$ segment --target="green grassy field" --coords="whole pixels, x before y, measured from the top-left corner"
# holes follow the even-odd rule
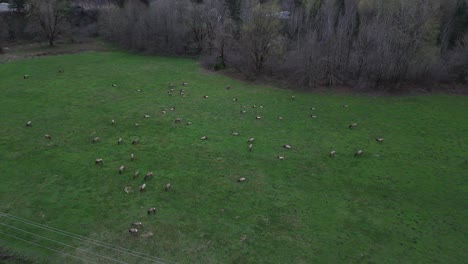
[[[16,61],[0,65],[0,211],[38,223],[180,263],[466,263],[468,219],[468,97],[440,95],[384,97],[303,93],[244,83],[201,70],[195,61],[187,59],[141,56],[115,52],[86,53]],[[6,235],[12,235],[95,262],[116,263],[87,252],[108,256],[127,263],[147,263],[141,259],[47,231],[0,215],[0,247],[42,263],[75,263],[79,260],[35,246]],[[144,193],[137,190],[148,171],[155,172]],[[133,221],[144,222],[138,236],[129,235],[128,230]],[[21,231],[23,230],[76,247],[70,248]],[[174,96],[167,96],[169,82],[176,84]],[[252,153],[248,152],[246,140],[255,137]],[[154,205],[158,212],[149,218],[146,209]],[[127,166],[122,176],[117,172],[121,164]],[[365,152],[361,157],[353,157],[358,148]],[[104,166],[95,165],[96,157],[104,160]],[[142,143],[132,146],[131,140],[138,137]],[[134,188],[132,193],[124,193],[125,185]],[[166,183],[173,184],[170,192],[163,190]],[[186,97],[179,96],[178,89],[186,89]],[[359,123],[355,129],[347,128],[352,121]],[[336,158],[327,157],[331,149],[336,151]],[[140,170],[140,178],[132,179],[135,170]],[[183,118],[183,124],[174,124],[175,118]],[[100,137],[102,142],[91,144],[94,137]],[[375,142],[375,137],[384,137],[384,143]],[[283,144],[291,144],[292,150],[283,149]],[[123,145],[117,145],[118,137],[123,137]],[[240,136],[231,136],[233,130],[239,131]],[[130,152],[135,154],[135,161],[130,161]],[[52,140],[45,139],[44,134],[51,134]],[[244,115],[240,113],[241,106],[246,106]],[[241,177],[247,178],[246,182],[236,182]],[[33,127],[25,127],[30,119]],[[233,89],[224,89],[229,83]]]

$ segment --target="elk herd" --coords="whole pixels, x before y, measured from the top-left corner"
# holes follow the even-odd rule
[[[143,226],[142,222],[133,222],[128,230],[129,234],[137,234]],[[252,137],[247,140],[247,146],[248,152],[252,152],[255,138]],[[156,214],[156,207],[150,207],[147,211],[148,216],[151,215]],[[144,181],[150,180],[153,176],[153,172],[147,172],[144,177]],[[361,148],[354,153],[354,157],[358,157],[363,156],[364,152]],[[144,192],[146,190],[147,184],[143,182],[138,188],[140,192]],[[166,183],[164,186],[164,191],[169,192],[172,187],[171,183]],[[102,141],[99,137],[94,137],[91,141],[92,144],[96,144]],[[95,164],[103,166],[104,162],[102,158],[95,159]],[[125,165],[121,165],[118,170],[118,174],[123,174],[126,168]],[[132,145],[136,145],[140,144],[140,138],[134,138],[131,142]],[[172,95],[174,88],[174,84],[170,83],[169,86],[168,94]],[[348,125],[349,130],[357,128],[358,124],[354,122]],[[331,150],[328,154],[329,157],[335,157],[337,153],[335,150]],[[131,187],[125,185],[124,192],[128,193],[132,192]],[[283,147],[286,150],[291,150],[292,146],[288,144],[284,144]],[[176,118],[174,122],[176,124],[182,123],[182,118]],[[381,136],[375,139],[378,143],[382,143],[384,140]],[[133,173],[133,179],[138,178],[139,174],[138,170]],[[241,134],[237,131],[232,131],[230,135],[237,136]],[[275,157],[279,160],[283,160],[286,158],[280,154]],[[52,136],[48,134],[44,134],[45,138],[52,141]],[[118,145],[122,145],[124,140],[120,137],[117,142]],[[130,153],[130,161],[134,161],[135,157],[134,153]],[[237,180],[237,182],[245,182],[247,178],[242,177]],[[208,140],[208,136],[205,135],[199,138],[204,141]],[[32,127],[32,121],[28,121],[25,127]],[[181,89],[179,94],[185,97],[185,90]],[[240,113],[244,114],[248,112],[242,109],[247,107],[242,106]],[[225,90],[231,90],[233,86],[227,85]],[[111,121],[111,125],[115,126],[116,122],[113,118]],[[255,120],[262,120],[262,116],[256,116]],[[314,119],[318,117],[315,114],[309,116]],[[283,120],[283,116],[278,116],[277,120]],[[296,97],[291,95],[291,100],[295,101]],[[144,118],[150,118],[150,115],[146,114],[145,113]],[[188,82],[183,82],[182,86],[187,86]],[[238,98],[234,98],[232,102],[238,102]],[[165,114],[168,113],[163,109],[160,113]],[[24,75],[24,79],[28,79],[29,75]],[[203,98],[208,99],[209,95],[204,95]],[[175,111],[176,107],[171,107],[170,110]],[[186,125],[191,125],[193,122],[187,122]],[[112,84],[112,87],[117,87],[117,84]],[[344,108],[348,108],[348,105],[343,105]],[[256,109],[256,104],[251,107]],[[259,108],[263,108],[262,104]],[[315,110],[315,108],[311,108],[311,110]]]

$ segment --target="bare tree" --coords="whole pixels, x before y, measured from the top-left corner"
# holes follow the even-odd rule
[[[253,70],[255,74],[261,73],[267,61],[269,60],[275,49],[279,47],[278,40],[280,36],[280,22],[277,16],[278,10],[277,6],[273,3],[263,4],[256,3],[249,11],[252,11],[245,15],[244,24],[241,30],[240,44],[242,52],[248,63]]]
[[[34,0],[31,4],[33,17],[38,21],[40,26],[43,33],[47,39],[50,46],[54,46],[56,38],[63,33],[64,29],[67,25],[67,21],[70,8],[70,0]]]

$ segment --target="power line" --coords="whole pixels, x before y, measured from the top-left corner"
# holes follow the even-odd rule
[[[7,225],[3,223],[0,223],[0,225],[2,225],[19,231],[22,232],[36,236],[46,240],[54,242],[67,247],[70,247],[77,250],[92,254],[93,255],[107,259],[113,261],[120,263],[127,264],[127,263],[111,258],[92,252],[69,245],[52,239],[39,235],[33,233],[16,227]]]
[[[80,235],[74,234],[70,232],[64,231],[57,228],[51,227],[33,222],[16,216],[11,215],[6,213],[0,212],[0,216],[6,217],[11,219],[17,221],[30,225],[49,231],[57,233],[64,236],[70,237],[76,239],[99,246],[113,250],[133,256],[158,263],[170,263],[175,264],[175,262],[168,261],[160,258],[154,257],[149,255],[125,248],[107,243],[91,239]]]
[[[41,245],[34,242],[23,239],[13,235],[4,233],[0,231],[0,235],[1,234],[17,239],[28,243],[31,244],[47,249],[56,252],[61,253],[68,256],[81,260],[87,262],[97,264],[96,262],[92,262],[92,261],[81,258],[67,253],[62,251],[57,250]]]

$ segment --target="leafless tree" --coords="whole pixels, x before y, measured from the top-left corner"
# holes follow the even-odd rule
[[[67,21],[70,8],[70,0],[33,0],[31,3],[32,9],[32,13],[33,17],[37,20],[41,28],[43,33],[49,42],[49,46],[54,46],[55,41],[63,32],[67,25]]]

